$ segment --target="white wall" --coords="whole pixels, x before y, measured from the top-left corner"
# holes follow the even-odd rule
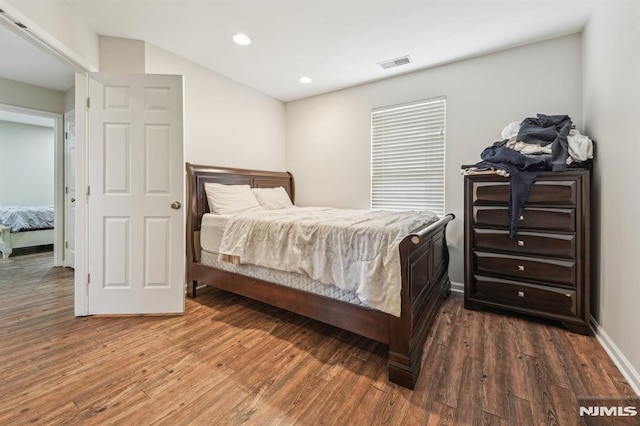
[[[179,74],[184,75],[185,87],[185,160],[197,164],[206,164],[229,167],[281,170],[285,169],[284,118],[284,104],[280,101],[258,92],[148,43],[146,50],[146,73]]]
[[[145,73],[145,54],[146,44],[144,41],[127,39],[113,37],[99,36],[100,56],[100,72],[129,73]]]
[[[65,92],[64,91],[63,97],[64,113],[69,112],[73,110],[75,110],[75,87],[72,87],[72,88]]]
[[[501,138],[501,130],[507,124],[538,113],[555,114],[569,114],[578,127],[582,127],[582,92],[581,35],[572,35],[355,87],[286,104],[287,169],[292,172],[296,183],[296,202],[301,205],[325,205],[349,208],[370,208],[370,112],[373,108],[445,95],[447,99],[446,160],[446,191],[445,210],[454,213],[457,219],[450,224],[448,234],[451,256],[450,275],[454,282],[463,283],[463,197],[460,165],[479,162],[482,149]]]
[[[0,158],[2,162],[0,169],[0,205],[53,205],[54,199],[54,129],[51,128],[4,121],[0,121]]]
[[[592,294],[592,308],[594,317],[608,336],[624,355],[629,365],[621,365],[635,380],[636,391],[640,393],[640,337],[637,326],[640,322],[638,268],[640,232],[640,200],[635,173],[640,155],[640,24],[640,4],[636,1],[610,0],[599,4],[584,30],[584,118],[586,130],[597,142],[595,169],[593,174],[594,216],[594,252],[599,260],[594,269],[594,288]]]
[[[64,112],[64,94],[62,92],[28,84],[0,78],[0,103],[16,106],[44,111],[59,113]]]

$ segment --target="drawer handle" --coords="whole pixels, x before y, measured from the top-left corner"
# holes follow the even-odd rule
[[[524,220],[524,216],[522,214],[519,218],[520,221],[523,221]]]
[[[517,243],[518,246],[523,247],[525,246],[525,242],[522,240],[518,240]]]
[[[522,265],[518,265],[518,271],[525,271],[525,267]]]
[[[518,291],[517,293],[518,297],[525,297],[525,293],[522,291]]]

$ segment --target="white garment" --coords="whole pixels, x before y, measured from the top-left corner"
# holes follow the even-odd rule
[[[569,158],[571,158],[575,161],[585,161],[593,158],[593,145],[592,140],[588,137],[584,135],[580,134],[579,130],[572,129],[568,136],[568,148]],[[569,162],[566,164],[570,164]]]
[[[551,148],[551,144],[545,145],[533,144],[522,142],[516,141],[516,136],[514,136],[507,142],[506,147],[507,147],[520,152],[523,154],[551,154],[552,150]]]
[[[502,131],[502,140],[506,139],[510,139],[513,137],[517,136],[518,133],[520,128],[520,123],[516,121],[517,122],[512,122],[507,125]]]

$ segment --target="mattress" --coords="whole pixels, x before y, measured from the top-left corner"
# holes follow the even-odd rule
[[[228,262],[218,260],[218,253],[208,251],[203,249],[201,253],[201,263],[205,265],[226,271],[278,284],[299,290],[327,297],[363,307],[369,307],[358,298],[356,294],[341,289],[336,286],[324,284],[314,280],[305,275],[291,272],[285,272],[253,265],[234,265]]]
[[[200,243],[203,250],[213,253],[218,253],[225,229],[226,223],[231,215],[224,215],[208,213],[203,215],[201,223]]]
[[[438,217],[430,211],[396,211],[340,209],[324,207],[295,207],[286,209],[258,211],[254,210],[230,216],[227,221],[219,252],[224,260],[237,264],[249,264],[282,271],[300,273],[325,284],[334,285],[344,290],[358,295],[360,300],[380,311],[400,317],[402,281],[399,245],[406,236],[437,221]]]
[[[201,264],[229,272],[236,273],[303,291],[327,297],[360,306],[367,307],[355,294],[332,285],[328,285],[312,279],[305,275],[293,273],[252,265],[241,265],[235,266],[231,263],[219,260],[219,250],[227,222],[232,215],[224,215],[207,213],[203,215],[200,234],[201,254]]]

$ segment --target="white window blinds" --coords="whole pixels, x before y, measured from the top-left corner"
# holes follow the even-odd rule
[[[446,102],[445,97],[375,109],[371,112],[372,139],[371,164],[371,209],[400,210],[424,209],[430,210],[442,217],[444,213],[445,110]]]

